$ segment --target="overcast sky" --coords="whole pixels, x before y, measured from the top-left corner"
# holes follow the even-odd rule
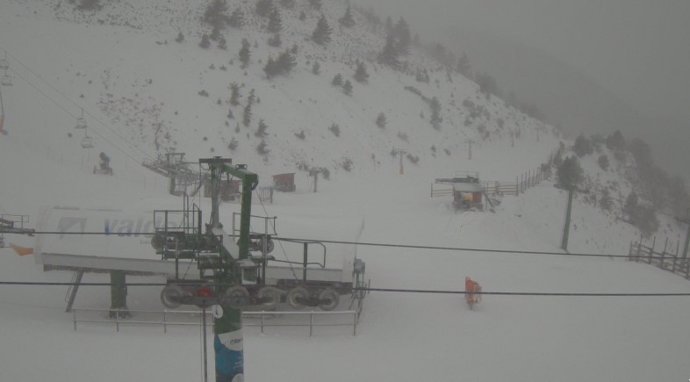
[[[446,38],[452,27],[513,41],[539,50],[575,68],[618,96],[645,115],[673,122],[676,130],[663,133],[673,135],[676,131],[689,146],[690,132],[690,0],[424,0],[377,0],[370,2],[359,0],[360,5],[373,5],[383,16],[404,17],[425,41]],[[464,36],[460,35],[456,39],[460,45]]]

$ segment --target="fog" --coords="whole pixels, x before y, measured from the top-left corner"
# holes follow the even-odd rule
[[[474,70],[491,73],[504,92],[513,91],[521,99],[535,103],[550,120],[571,134],[598,131],[606,133],[618,128],[628,137],[638,136],[652,145],[656,161],[671,172],[690,178],[690,171],[685,164],[690,158],[686,148],[690,143],[690,13],[690,0],[663,0],[654,2],[646,0],[430,0],[423,2],[408,0],[377,0],[375,4],[360,1],[361,5],[374,7],[383,16],[404,17],[425,42],[437,41],[456,51],[467,51]]]

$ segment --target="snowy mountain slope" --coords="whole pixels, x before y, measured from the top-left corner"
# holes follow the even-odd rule
[[[404,150],[420,166],[439,168],[452,165],[467,157],[467,140],[475,140],[475,156],[483,145],[510,141],[510,135],[519,135],[518,141],[543,136],[545,147],[555,144],[550,128],[528,118],[494,98],[488,100],[478,93],[476,85],[459,75],[433,70],[438,64],[413,50],[408,59],[409,65],[432,68],[430,83],[418,82],[412,75],[394,71],[373,61],[366,61],[370,75],[368,82],[363,85],[353,80],[355,61],[374,58],[383,43],[382,36],[363,28],[334,28],[333,41],[325,48],[307,40],[319,13],[307,10],[307,19],[301,23],[295,14],[301,9],[285,10],[283,47],[298,46],[297,67],[286,77],[281,76],[268,80],[263,70],[267,58],[285,50],[270,47],[262,40],[267,34],[259,27],[263,22],[253,12],[249,3],[243,5],[248,24],[240,31],[231,28],[224,32],[227,42],[227,51],[212,47],[206,51],[198,46],[198,34],[206,31],[197,15],[203,10],[201,5],[165,9],[148,3],[136,9],[137,17],[148,20],[133,26],[98,24],[101,18],[128,19],[134,6],[125,2],[107,2],[102,10],[94,13],[75,11],[66,2],[59,7],[51,2],[30,2],[40,13],[27,15],[27,20],[41,20],[40,26],[11,17],[3,27],[23,36],[22,40],[8,41],[5,49],[27,66],[16,65],[11,69],[23,77],[31,77],[26,68],[46,79],[37,83],[42,90],[50,83],[85,109],[88,115],[101,120],[131,144],[136,157],[177,149],[188,153],[188,157],[215,155],[239,156],[255,168],[271,168],[282,171],[294,171],[300,164],[338,170],[349,159],[355,172],[368,171],[396,151]],[[441,99],[443,124],[438,132],[431,127],[428,100],[433,97]],[[242,37],[252,41],[251,63],[246,70],[241,69],[237,57]],[[252,90],[257,98],[250,127],[242,126],[243,109]],[[355,86],[351,97],[331,84],[331,78],[340,73]],[[240,106],[229,106],[229,85],[234,82],[241,86]],[[343,4],[327,3],[322,11],[335,23],[336,15],[345,10]],[[386,128],[379,128],[373,123],[380,112],[388,118]],[[259,120],[266,122],[268,137],[256,137]],[[178,44],[171,40],[179,29],[187,35],[185,42]],[[257,154],[256,148],[264,140],[270,152],[265,156]],[[311,74],[311,64],[317,60],[321,65],[321,75]],[[328,128],[334,124],[339,126],[341,134],[338,138]],[[180,19],[183,13],[186,24],[168,23],[169,18]],[[239,141],[236,150],[229,150],[228,146],[233,139]],[[67,134],[72,123],[64,123],[61,132]],[[57,17],[44,13],[51,4]],[[67,13],[80,24],[66,23]],[[79,109],[68,105],[72,115],[79,115]],[[38,58],[43,54],[51,57],[50,62]],[[230,108],[235,118],[226,118]],[[21,10],[24,4],[10,3],[16,7]],[[304,140],[294,136],[304,132]],[[47,50],[34,49],[44,44]]]

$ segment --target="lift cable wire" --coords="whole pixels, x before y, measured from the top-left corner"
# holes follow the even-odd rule
[[[690,292],[528,292],[506,291],[484,291],[480,292],[471,292],[475,294],[503,296],[531,296],[554,297],[690,297]],[[353,291],[378,292],[387,292],[411,294],[451,294],[464,295],[470,292],[462,290],[411,289],[390,288],[354,287]],[[98,282],[81,283],[67,282],[35,282],[23,281],[19,282],[5,281],[0,281],[0,285],[15,286],[93,286],[110,287],[112,283]],[[165,286],[168,284],[162,283],[125,283],[127,287]]]
[[[619,254],[587,253],[546,251],[522,250],[461,247],[439,246],[417,245],[390,243],[361,242],[353,241],[347,241],[308,239],[276,236],[271,239],[280,241],[317,242],[328,244],[356,245],[361,246],[398,248],[409,249],[420,249],[438,251],[474,252],[504,254],[537,255],[568,257],[618,258],[629,258],[629,255]],[[96,231],[88,232],[70,232],[48,231],[37,231],[30,234],[35,235],[81,235],[130,237],[135,236],[151,236],[156,233],[117,234]],[[236,237],[239,235],[227,235],[231,237]],[[10,234],[14,232],[0,232]]]
[[[70,111],[40,88],[35,84],[20,74],[16,71],[14,71],[16,76],[24,81],[28,84],[52,103],[68,115],[73,118],[77,119],[79,117]],[[139,164],[140,161],[131,154],[121,147],[110,140],[97,130],[91,130],[100,138],[107,142],[112,146],[129,158]]]
[[[28,72],[45,84],[50,89],[70,102],[76,107],[81,109],[88,116],[113,134],[129,146],[141,152],[146,157],[150,159],[156,159],[142,149],[134,145],[109,126],[87,110],[82,107],[75,101],[50,83],[39,74],[35,72],[16,57],[8,53],[6,49],[2,49],[7,55],[9,57],[20,65]],[[76,115],[68,110],[54,99],[47,94],[41,89],[26,78],[22,76],[15,70],[13,70],[15,75],[29,84],[36,90],[70,116],[76,119]],[[125,152],[121,147],[115,144],[97,131],[93,131],[101,138],[119,150],[139,164],[139,160],[135,158],[129,153]]]
[[[527,250],[500,249],[484,248],[459,247],[441,246],[415,245],[391,243],[358,242],[350,241],[324,240],[317,240],[323,243],[330,244],[357,245],[361,246],[398,248],[411,249],[422,249],[440,251],[480,252],[488,253],[511,254],[523,254],[572,257],[596,257],[619,258],[629,258],[629,255],[613,254],[582,253],[570,252],[541,251]],[[274,240],[299,240],[293,238],[279,237],[275,237]],[[298,239],[300,240],[310,240],[308,239]]]

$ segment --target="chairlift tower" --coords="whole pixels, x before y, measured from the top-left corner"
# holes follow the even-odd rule
[[[7,71],[5,70],[9,69],[9,62],[7,58],[7,53],[5,50],[4,55],[1,59],[0,57],[0,70]]]
[[[200,167],[206,167],[210,174],[211,196],[211,214],[209,222],[204,229],[201,224],[201,211],[194,205],[190,207],[186,201],[182,213],[183,227],[170,221],[176,211],[154,211],[154,225],[157,231],[152,241],[154,248],[166,258],[175,258],[176,262],[181,257],[196,260],[199,271],[200,280],[184,280],[178,273],[175,279],[169,281],[160,296],[165,305],[176,304],[197,305],[203,309],[203,318],[206,309],[213,306],[214,320],[214,347],[216,351],[216,370],[217,380],[233,380],[239,375],[243,375],[243,363],[241,307],[249,304],[250,296],[243,283],[257,284],[258,273],[261,268],[249,256],[251,204],[251,194],[258,184],[258,176],[246,169],[246,165],[232,165],[231,159],[218,157],[199,160]],[[220,221],[221,184],[223,177],[232,175],[242,181],[242,196],[239,240],[236,247],[231,243],[224,243],[223,239],[227,237]],[[162,227],[158,224],[160,214],[165,222]],[[204,341],[204,361],[206,353],[206,346]],[[207,275],[205,271],[210,271],[213,275]]]
[[[4,108],[4,104],[2,96],[2,90],[0,86],[0,135],[5,135],[8,133],[7,132],[4,128],[5,112]]]

